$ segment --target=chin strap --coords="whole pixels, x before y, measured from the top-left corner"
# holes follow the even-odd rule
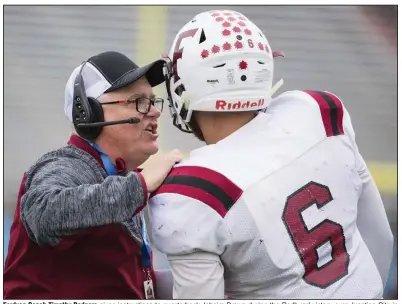
[[[271,92],[271,96],[273,96],[276,92],[283,84],[284,83],[283,79],[281,79],[272,87]]]

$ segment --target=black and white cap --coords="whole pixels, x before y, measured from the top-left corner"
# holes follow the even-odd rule
[[[85,90],[87,97],[98,98],[103,94],[121,88],[130,84],[145,76],[152,87],[159,85],[164,81],[163,68],[164,60],[158,60],[152,63],[142,67],[138,67],[134,62],[121,53],[113,51],[109,51],[94,56],[88,59],[82,71],[82,75],[84,82]],[[70,76],[65,88],[65,98],[64,111],[70,121],[72,121],[72,110],[73,102],[74,82],[81,69],[82,65],[76,67]]]

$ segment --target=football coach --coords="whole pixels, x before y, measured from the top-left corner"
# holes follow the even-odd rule
[[[155,96],[152,88],[164,81],[162,59],[140,68],[122,53],[110,51],[93,56],[76,68],[71,75],[65,87],[65,113],[74,126],[74,132],[66,146],[43,155],[24,175],[21,183],[16,210],[11,229],[8,255],[5,263],[4,282],[4,299],[142,299],[155,297],[155,275],[152,265],[152,254],[148,244],[144,218],[141,211],[147,204],[148,194],[158,188],[174,164],[182,158],[177,150],[156,158],[140,172],[137,168],[158,151],[158,119],[163,108],[164,100]]]

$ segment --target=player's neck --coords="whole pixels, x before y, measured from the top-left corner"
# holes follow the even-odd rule
[[[228,113],[211,113],[205,114],[201,112],[198,112],[197,119],[198,123],[203,135],[206,145],[215,144],[221,140],[229,136],[236,131],[252,120],[255,116],[255,112]]]

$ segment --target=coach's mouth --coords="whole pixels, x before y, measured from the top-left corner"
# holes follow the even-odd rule
[[[157,130],[158,126],[157,123],[150,123],[145,129],[145,131],[150,132],[152,134],[157,134]]]

